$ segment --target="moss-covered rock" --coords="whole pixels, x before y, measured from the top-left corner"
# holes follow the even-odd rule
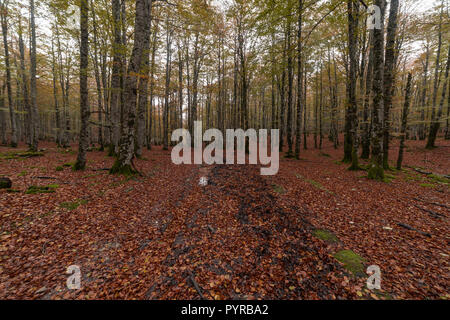
[[[0,177],[0,189],[10,189],[12,187],[12,183],[11,179],[10,179],[6,177]]]
[[[335,234],[327,230],[321,229],[317,229],[313,231],[313,234],[315,237],[325,241],[334,243],[339,241]]]
[[[70,202],[64,202],[60,204],[60,207],[67,209],[71,211],[76,209],[81,205],[83,205],[87,203],[87,200],[78,200],[80,201]]]
[[[28,194],[35,194],[50,193],[54,193],[55,191],[59,186],[57,185],[49,185],[45,186],[30,186],[25,193]]]
[[[365,262],[365,259],[361,257],[357,254],[354,252],[350,250],[342,250],[333,255],[337,260],[344,264],[344,268],[352,272],[355,276],[360,277],[365,277],[366,275],[364,271],[364,267],[363,263]]]

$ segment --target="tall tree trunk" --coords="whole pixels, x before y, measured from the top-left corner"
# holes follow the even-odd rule
[[[388,161],[389,157],[390,127],[390,111],[392,104],[393,87],[395,80],[395,59],[396,55],[395,50],[395,44],[397,25],[397,16],[399,4],[399,0],[392,0],[390,4],[389,22],[388,22],[385,54],[384,77],[384,95],[383,112],[384,116],[383,127],[383,165],[384,169],[389,169],[389,165]]]
[[[438,46],[436,56],[435,71],[435,75],[433,88],[432,107],[431,115],[430,130],[427,142],[426,148],[429,149],[434,148],[434,144],[437,132],[435,133],[431,133],[433,124],[436,128],[435,122],[436,124],[436,108],[437,96],[439,87],[439,83],[440,55],[442,44],[442,19],[443,15],[444,1],[442,0],[440,18],[438,30]],[[434,135],[434,140],[433,138]]]
[[[449,87],[449,91],[447,97],[447,106],[446,123],[445,138],[446,140],[450,140],[450,129],[449,125],[450,119],[450,85]]]
[[[35,9],[34,0],[30,0],[30,16],[31,38],[31,50],[30,54],[31,66],[31,73],[30,71],[31,78],[30,82],[31,102],[31,112],[33,127],[32,139],[32,143],[30,148],[33,152],[38,150],[39,128],[39,119],[37,105],[37,97],[36,74],[36,40],[35,17]]]
[[[4,49],[5,58],[6,78],[6,82],[8,103],[10,118],[11,132],[10,143],[11,147],[17,147],[18,139],[17,134],[16,121],[16,117],[13,102],[12,96],[11,79],[11,73],[9,55],[8,32],[8,24],[7,20],[8,12],[7,4],[3,0],[0,4],[1,8],[0,7],[1,12],[0,16],[2,29]]]
[[[369,169],[368,176],[370,179],[383,180],[384,178],[382,147],[383,131],[382,121],[383,107],[383,88],[384,54],[383,50],[384,46],[384,26],[385,0],[376,0],[374,4],[381,8],[380,29],[376,28],[373,30],[374,38],[374,44],[373,48],[374,54],[374,72],[373,83],[372,122],[373,126],[372,133],[372,138],[371,142],[372,152],[371,164]]]
[[[146,29],[150,30],[148,33],[148,37],[145,38],[143,43],[142,64],[140,74],[141,74],[138,91],[139,92],[138,107],[137,117],[136,136],[136,156],[141,158],[145,141],[145,114],[147,109],[148,101],[148,84],[149,80],[150,56],[150,43],[151,24],[151,20],[152,16],[150,11],[149,21],[147,23]]]
[[[423,141],[426,137],[425,132],[425,115],[426,103],[427,87],[429,60],[429,44],[427,41],[426,48],[426,52],[424,69],[423,80],[422,89],[421,102],[420,119],[421,123],[419,125],[419,139]]]
[[[358,64],[357,59],[357,43],[358,35],[357,31],[358,27],[359,3],[352,0],[348,0],[347,4],[348,8],[348,33],[349,61],[350,62],[347,89],[347,97],[348,101],[346,122],[349,121],[346,125],[346,136],[344,150],[345,150],[344,161],[350,160],[351,162],[350,170],[359,170],[358,157],[358,138],[357,134],[358,124],[357,109],[356,88]],[[350,154],[348,154],[348,150],[350,150]]]
[[[291,23],[292,22],[288,21],[287,26],[287,63],[288,85],[287,108],[287,135],[288,151],[286,155],[288,158],[293,156],[292,118],[292,110],[293,88],[293,68],[291,46]],[[299,85],[302,86],[302,83]]]
[[[23,37],[22,25],[19,19],[19,27],[18,31],[19,37],[19,43],[20,65],[20,72],[21,78],[24,103],[24,108],[27,114],[25,115],[27,131],[27,142],[30,147],[32,142],[32,137],[31,137],[33,129],[32,128],[33,125],[31,119],[31,110],[29,98],[28,83],[28,78],[25,67],[25,53]],[[55,61],[52,66],[53,72],[54,77],[56,77],[55,70]],[[53,49],[53,40],[52,42],[52,51]],[[59,115],[57,113],[57,120]],[[56,103],[54,107],[57,107]],[[53,50],[52,52],[54,57]]]
[[[109,149],[109,155],[117,155],[119,144],[120,133],[121,97],[121,74],[123,70],[123,66],[124,62],[122,53],[123,49],[121,34],[121,7],[120,0],[112,0],[112,11],[114,35],[113,52],[113,60],[111,84],[111,103],[110,101],[111,115],[112,139]]]
[[[280,134],[280,150],[278,151],[282,152],[283,150],[284,141],[285,135],[285,115],[286,111],[285,102],[285,97],[286,69],[284,66],[286,60],[287,44],[287,37],[285,37],[284,42],[283,54],[282,63],[282,68],[281,81],[278,81],[279,90],[278,90],[280,94],[280,114],[279,118],[280,118],[279,124]]]
[[[77,159],[73,169],[78,170],[84,170],[86,166],[86,155],[89,144],[89,122],[90,112],[88,94],[88,67],[89,45],[89,34],[88,25],[89,7],[88,0],[80,0],[80,104],[81,124],[79,142],[79,147]]]
[[[172,32],[169,25],[169,17],[167,17],[166,44],[166,64],[165,87],[165,95],[163,117],[163,149],[168,151],[169,141],[168,143],[169,126],[168,121],[170,104],[169,103],[170,86],[171,70],[171,52]],[[194,116],[192,121],[196,121],[196,117]],[[194,95],[195,97],[195,92]],[[194,73],[195,74],[195,70]]]
[[[303,146],[304,150],[308,150],[307,143],[307,122],[308,120],[307,115],[308,117],[307,108],[307,71],[306,64],[305,62],[304,70],[304,74],[303,87],[304,85],[303,92],[303,141],[304,139]]]
[[[4,96],[6,87],[6,80],[1,87],[0,96],[0,115],[1,119],[0,120],[1,130],[0,132],[1,144],[5,146],[7,145],[7,138],[6,134],[7,126],[6,115],[6,111],[1,110],[4,108],[5,102]]]
[[[183,57],[182,51],[181,44],[178,44],[178,92],[179,112],[179,119],[180,123],[179,124],[179,128],[183,128],[183,62],[182,55]]]
[[[399,152],[398,156],[397,165],[397,170],[400,170],[402,166],[403,156],[404,149],[405,145],[407,126],[407,122],[409,110],[410,102],[411,88],[412,76],[409,72],[408,76],[405,97],[405,99],[402,116],[401,133]]]
[[[61,146],[61,129],[62,125],[61,120],[59,107],[58,100],[57,79],[56,68],[56,56],[54,50],[54,45],[53,36],[52,38],[52,68],[53,88],[54,102],[55,106],[56,126],[56,141],[58,146]],[[29,127],[31,131],[31,123],[28,127]],[[29,103],[26,100],[25,104]],[[27,109],[29,110],[29,106]]]
[[[94,73],[96,82],[97,94],[98,118],[99,123],[98,124],[98,142],[100,146],[100,150],[103,151],[104,147],[103,134],[103,119],[102,115],[104,111],[103,106],[103,97],[102,92],[99,66],[98,53],[97,40],[98,42],[97,29],[96,14],[93,0],[91,0],[91,9],[93,24],[93,33],[94,39],[93,44],[94,48]]]
[[[150,20],[151,16],[152,0],[137,0],[136,5],[135,28],[133,49],[128,66],[124,89],[125,103],[123,106],[123,119],[122,123],[126,125],[123,127],[120,142],[119,156],[114,165],[111,169],[111,173],[131,174],[136,171],[132,167],[132,161],[135,154],[134,144],[135,140],[136,110],[139,72],[140,72],[143,60],[145,39],[148,39],[150,35]]]
[[[369,60],[367,66],[365,87],[365,91],[363,113],[363,122],[362,145],[362,150],[361,159],[369,159],[370,155],[371,128],[370,115],[370,100],[372,92],[373,73],[374,65],[374,57],[373,48],[374,41],[373,32],[371,29],[369,37]]]
[[[155,60],[156,52],[158,45],[157,39],[158,31],[158,25],[156,25],[155,30],[153,34],[152,44],[151,63],[150,86],[150,99],[149,112],[148,127],[149,127],[147,140],[147,146],[148,150],[151,150],[152,136],[153,136],[152,131],[152,127],[154,116],[153,118],[154,100],[154,93],[155,81],[154,77],[155,71]],[[156,130],[156,126],[155,124],[155,128]]]

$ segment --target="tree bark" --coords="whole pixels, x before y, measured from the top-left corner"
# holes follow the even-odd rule
[[[396,55],[395,50],[395,43],[397,27],[397,17],[399,4],[399,0],[392,0],[390,4],[389,22],[388,22],[385,54],[384,77],[384,93],[383,112],[384,116],[383,123],[383,165],[384,169],[389,169],[389,165],[388,161],[389,157],[390,127],[390,111],[392,104],[392,99],[394,80],[395,59]]]
[[[74,170],[84,170],[86,166],[86,155],[89,144],[89,124],[90,112],[88,96],[88,66],[89,44],[89,34],[88,25],[89,7],[88,0],[80,0],[80,105],[81,123],[78,154],[76,162],[74,166]]]
[[[34,0],[30,0],[30,15],[31,37],[31,50],[30,54],[31,64],[31,70],[30,74],[31,78],[30,82],[31,102],[31,120],[33,124],[33,130],[31,135],[32,141],[30,148],[33,152],[38,150],[39,128],[39,121],[37,105],[37,96],[36,73],[36,41],[35,18],[35,9]]]
[[[18,141],[16,123],[16,118],[12,96],[11,79],[10,58],[9,54],[8,33],[8,24],[7,20],[8,12],[7,4],[3,1],[0,3],[1,9],[0,7],[1,12],[0,16],[2,29],[4,49],[5,58],[6,78],[6,82],[8,105],[9,109],[11,132],[10,143],[11,147],[17,147]]]
[[[411,88],[412,76],[409,72],[408,76],[405,97],[405,101],[403,109],[402,117],[401,134],[399,151],[397,163],[397,170],[400,170],[402,166],[403,159],[403,155],[405,144],[406,137],[407,123],[408,116],[410,103]]]
[[[371,179],[380,180],[384,180],[383,158],[382,151],[383,128],[382,124],[383,104],[383,78],[384,54],[383,50],[384,46],[384,28],[383,24],[385,9],[385,0],[375,0],[375,4],[381,9],[381,25],[380,29],[376,28],[373,30],[374,38],[374,45],[373,49],[374,53],[374,75],[372,89],[373,93],[372,114],[372,122],[373,126],[371,143],[372,149],[372,156],[368,176]]]
[[[137,94],[139,71],[141,70],[145,39],[148,39],[150,35],[150,18],[151,14],[152,0],[136,0],[135,30],[134,41],[132,53],[129,62],[124,87],[124,91],[123,120],[124,128],[123,126],[120,142],[119,155],[114,165],[111,169],[111,173],[131,174],[135,172],[132,166],[132,160],[135,154],[134,144],[135,140],[136,110]]]

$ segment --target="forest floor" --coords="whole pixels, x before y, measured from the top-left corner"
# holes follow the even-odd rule
[[[0,176],[8,176],[13,182],[12,190],[0,190],[0,299],[392,299],[450,299],[450,277],[449,180],[440,176],[450,174],[450,141],[439,140],[435,150],[424,150],[424,141],[407,141],[403,171],[388,171],[386,183],[367,180],[365,171],[347,171],[348,165],[341,163],[342,149],[336,150],[326,140],[323,150],[311,149],[303,152],[301,161],[281,158],[279,175],[262,177],[257,166],[224,166],[172,165],[169,152],[156,147],[134,163],[144,176],[129,177],[110,175],[107,170],[114,161],[103,152],[89,152],[87,170],[75,173],[69,166],[76,160],[76,149],[59,149],[52,143],[42,143],[43,155],[29,158],[15,153],[27,150],[24,144],[18,149],[0,147]],[[366,287],[366,267],[377,264],[381,271],[381,290],[370,291]],[[79,265],[82,275],[81,290],[68,291],[66,268],[71,265]],[[208,186],[199,186],[199,178],[208,176]],[[397,147],[392,146],[391,158],[397,158]]]

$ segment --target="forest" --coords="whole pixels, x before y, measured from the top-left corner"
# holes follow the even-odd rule
[[[176,300],[355,300],[450,299],[449,249],[450,183],[450,27],[449,0],[0,0],[1,43],[0,48],[0,299],[87,300],[103,299]],[[260,175],[261,164],[174,163],[172,152],[178,143],[172,132],[180,128],[194,137],[199,123],[201,135],[208,130],[268,130],[279,154],[279,171],[272,175]],[[245,156],[253,155],[246,144]]]

